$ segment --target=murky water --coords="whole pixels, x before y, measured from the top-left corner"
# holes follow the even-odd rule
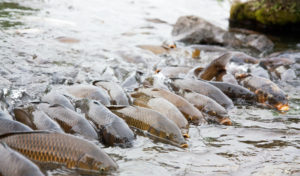
[[[7,104],[19,104],[30,99],[35,99],[48,90],[61,84],[84,83],[89,83],[94,80],[105,79],[122,82],[136,71],[141,71],[146,75],[152,73],[153,66],[166,63],[174,65],[185,65],[190,66],[215,58],[208,54],[203,54],[201,61],[188,58],[182,59],[182,55],[168,59],[154,55],[135,46],[142,44],[153,44],[160,45],[163,41],[171,39],[172,26],[179,16],[192,14],[202,17],[219,26],[226,29],[230,5],[227,1],[221,2],[213,0],[208,1],[202,0],[174,0],[170,1],[154,0],[124,0],[120,1],[114,0],[109,1],[101,0],[26,0],[4,1],[0,0],[0,59],[1,87],[8,98]],[[189,149],[182,149],[162,143],[155,143],[147,138],[138,136],[133,148],[122,149],[117,146],[103,149],[114,158],[120,167],[114,175],[238,175],[300,175],[300,90],[298,73],[298,78],[287,83],[278,83],[287,92],[290,98],[291,110],[285,114],[280,114],[276,111],[257,108],[253,106],[239,106],[230,112],[231,117],[234,122],[233,126],[206,125],[198,127],[192,126],[190,130]],[[77,174],[62,170],[55,170],[48,173],[54,175],[72,175]],[[5,110],[12,108],[3,102],[0,107]]]

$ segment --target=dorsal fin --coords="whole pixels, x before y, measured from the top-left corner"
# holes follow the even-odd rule
[[[37,130],[35,131],[19,132],[13,132],[7,133],[0,135],[0,141],[3,137],[4,138],[15,135],[35,134],[45,134],[56,133],[58,132],[50,131],[41,130]]]

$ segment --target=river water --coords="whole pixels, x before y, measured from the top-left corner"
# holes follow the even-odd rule
[[[1,87],[9,99],[8,104],[18,104],[28,100],[37,99],[40,95],[54,87],[62,84],[87,83],[99,79],[106,79],[121,82],[137,70],[146,73],[151,73],[154,66],[162,62],[162,58],[140,49],[136,45],[147,44],[161,45],[163,41],[172,40],[171,34],[172,26],[180,16],[193,14],[199,16],[224,29],[228,26],[228,20],[230,6],[229,1],[203,0],[174,0],[170,1],[156,0],[106,0],[22,0],[6,1],[0,0],[0,57]],[[103,148],[119,164],[119,170],[112,175],[231,175],[235,176],[246,175],[260,175],[264,176],[285,175],[300,175],[300,90],[299,77],[291,81],[297,84],[279,83],[289,96],[291,108],[289,112],[282,114],[272,110],[258,108],[253,106],[238,106],[230,112],[231,118],[234,122],[233,126],[206,125],[200,126],[191,126],[190,130],[189,149],[181,149],[164,143],[155,143],[150,139],[138,136],[132,148],[124,149],[117,147]],[[46,172],[51,175],[72,175],[77,174],[65,169],[60,169]],[[0,106],[4,111],[10,108],[4,103]],[[186,65],[192,66],[195,61],[186,60]],[[121,58],[119,54],[133,56]]]

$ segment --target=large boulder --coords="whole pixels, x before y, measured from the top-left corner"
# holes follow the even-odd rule
[[[231,8],[230,15],[230,27],[234,27],[245,28],[261,31],[268,34],[300,36],[300,0],[251,0],[243,3],[239,2],[234,3]]]
[[[209,44],[214,45],[229,46],[235,48],[244,48],[242,47],[253,48],[260,52],[271,51],[274,45],[273,42],[263,35],[259,34],[253,34],[249,35],[243,34],[236,35],[236,33],[230,32],[223,29],[214,25],[199,17],[193,16],[181,16],[177,21],[172,31],[172,34],[175,38],[175,40],[188,44]]]

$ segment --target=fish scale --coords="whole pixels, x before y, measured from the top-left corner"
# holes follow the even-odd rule
[[[106,170],[112,168],[116,168],[117,166],[109,156],[102,151],[95,145],[87,141],[73,136],[60,133],[48,132],[33,132],[31,133],[18,133],[10,135],[4,135],[0,137],[0,141],[7,143],[7,145],[16,150],[35,162],[43,164],[47,164],[49,163],[66,165],[67,168],[76,168],[80,166],[84,167],[77,169],[96,168],[95,164],[100,165],[104,165],[100,167]],[[80,159],[87,154],[92,157],[94,156],[100,158],[95,158],[95,162],[89,165]]]

